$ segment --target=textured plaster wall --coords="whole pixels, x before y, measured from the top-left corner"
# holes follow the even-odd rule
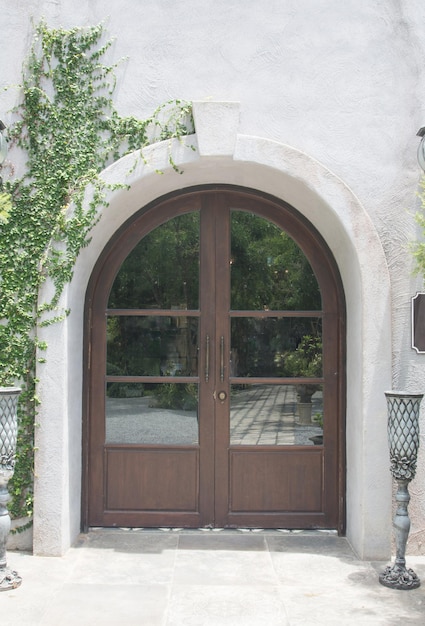
[[[2,3],[2,53],[0,59],[0,87],[18,83],[22,61],[32,38],[32,22],[44,17],[50,26],[94,25],[105,19],[110,35],[118,37],[110,53],[112,61],[126,57],[118,71],[116,105],[121,114],[144,116],[165,100],[176,97],[192,100],[230,100],[240,102],[239,133],[287,144],[317,160],[348,186],[368,215],[384,248],[391,279],[392,353],[392,387],[425,391],[425,355],[418,355],[410,348],[410,298],[424,286],[422,280],[413,276],[408,244],[417,234],[412,214],[419,206],[416,196],[420,174],[416,161],[417,129],[425,124],[425,40],[423,33],[425,6],[422,0],[284,0],[183,0],[179,3],[172,0],[80,0],[77,6],[69,0],[16,0]],[[411,489],[412,498],[410,509],[412,518],[411,549],[424,551],[425,535],[425,440],[422,434],[419,474]],[[367,294],[368,306],[380,301],[382,276],[376,270],[375,259],[371,256],[369,270],[375,278]],[[16,101],[16,90],[0,91],[0,117],[6,124],[13,119],[9,111]],[[382,395],[383,389],[375,382],[374,369],[381,366],[378,354],[362,383],[368,394]],[[372,401],[365,431],[351,435],[366,439],[372,435],[377,415]],[[61,441],[78,439],[78,430],[56,424]],[[52,474],[63,471],[59,464],[78,462],[61,458],[57,468],[51,454],[46,463]],[[347,293],[353,319],[365,314],[361,306]],[[79,474],[72,472],[72,507],[79,506],[75,500],[78,493]],[[67,377],[78,377],[78,372],[69,372],[62,362],[63,354],[51,355]],[[363,375],[348,364],[348,371],[353,380]],[[73,342],[72,325],[57,333],[69,333],[68,341]],[[373,450],[369,448],[364,458],[365,472]],[[373,490],[374,475],[364,481]],[[370,337],[362,337],[359,346],[364,348]],[[46,502],[46,515],[62,515],[50,510]],[[64,402],[56,407],[58,413],[66,409]],[[424,414],[420,423],[425,434]],[[69,524],[67,514],[60,523]],[[331,237],[332,224],[326,226]],[[247,186],[253,180],[246,175]]]

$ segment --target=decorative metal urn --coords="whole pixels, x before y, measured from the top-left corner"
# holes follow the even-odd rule
[[[10,590],[19,586],[22,581],[17,572],[12,570],[7,567],[6,556],[6,546],[11,524],[9,513],[6,505],[11,498],[7,489],[8,483],[14,472],[17,435],[17,406],[19,395],[21,391],[19,388],[13,387],[8,388],[0,387],[0,591]]]
[[[407,590],[414,589],[420,586],[420,580],[413,570],[406,568],[405,552],[410,528],[410,519],[408,515],[408,506],[410,499],[408,485],[415,475],[419,442],[419,420],[420,404],[424,394],[392,391],[385,393],[387,399],[388,413],[388,438],[390,453],[390,470],[398,486],[395,498],[397,507],[393,522],[396,544],[396,558],[393,566],[388,566],[379,578],[381,584],[394,589]]]

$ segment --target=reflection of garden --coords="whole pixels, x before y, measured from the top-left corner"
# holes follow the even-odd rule
[[[174,317],[168,316],[153,316],[140,317],[128,316],[109,317],[107,321],[107,375],[171,376],[196,375],[198,368],[198,319],[185,316]]]
[[[231,253],[230,308],[234,311],[263,311],[265,316],[239,315],[231,319],[231,371],[233,376],[321,377],[322,336],[321,315],[313,315],[322,308],[319,286],[308,260],[295,242],[275,225],[261,217],[242,211],[231,211]],[[113,376],[198,376],[199,326],[200,285],[199,240],[200,224],[198,211],[175,217],[152,231],[138,243],[123,263],[111,289],[108,305],[107,334],[107,374]],[[297,316],[273,317],[273,311],[298,311]],[[157,317],[153,312],[160,309],[168,313]],[[114,313],[114,309],[121,310],[119,314]]]
[[[312,445],[311,437],[322,433],[321,425],[323,412],[323,404],[322,393],[318,385],[312,399],[312,422],[305,424],[301,423],[298,415],[297,392],[296,386],[276,385],[253,385],[240,390],[232,391],[231,410],[231,445],[243,444],[248,445]],[[314,421],[316,415],[319,421]]]
[[[231,316],[229,370],[232,377],[322,378],[322,344],[321,295],[315,275],[305,255],[287,233],[263,218],[244,211],[232,210],[230,220],[231,234],[230,267],[230,307],[236,314]],[[209,288],[202,281],[206,274],[200,264],[200,214],[196,211],[177,216],[156,228],[141,239],[124,261],[114,281],[108,301],[106,374],[110,377],[174,377],[198,377],[200,366],[198,360],[200,341],[200,292]],[[180,383],[117,383],[109,380],[107,387],[107,442],[189,445],[198,442],[197,385]],[[322,414],[320,386],[265,385],[234,388],[231,397],[231,440],[233,444],[311,444],[309,437],[321,431],[319,425],[303,414]]]
[[[319,422],[312,421],[308,424],[300,424],[297,414],[297,392],[295,386],[275,385],[254,385],[232,390],[231,403],[230,430],[231,445],[312,445],[310,437],[321,433]],[[106,398],[106,442],[111,443],[124,443],[173,445],[192,445],[198,443],[198,423],[197,410],[180,408],[167,408],[155,406],[154,396],[142,397]],[[318,387],[318,391],[312,396],[313,414],[322,417],[322,394]]]

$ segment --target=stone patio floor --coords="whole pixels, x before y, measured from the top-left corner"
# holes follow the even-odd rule
[[[346,539],[324,531],[187,530],[171,529],[156,530],[94,529],[87,534],[81,534],[75,546],[62,557],[40,557],[17,551],[7,551],[8,565],[19,573],[24,582],[17,589],[0,593],[0,626],[106,626],[120,624],[131,626],[347,626],[425,625],[425,557],[407,556],[407,563],[424,582],[421,588],[410,591],[391,590],[379,584],[378,576],[387,563],[364,562],[358,559]]]

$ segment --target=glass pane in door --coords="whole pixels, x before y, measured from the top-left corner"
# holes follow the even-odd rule
[[[232,210],[231,219],[231,310],[321,310],[321,295],[317,280],[308,260],[300,248],[288,234],[266,219],[250,213]]]
[[[118,376],[196,376],[198,369],[198,334],[199,318],[187,316],[129,316],[109,315],[107,319],[107,374]]]
[[[235,377],[322,377],[322,319],[317,317],[297,317],[283,318],[269,317],[265,318],[251,317],[234,317],[231,321],[231,374]]]
[[[163,383],[159,384],[145,383],[119,383],[111,382],[107,384],[106,397],[106,443],[133,444],[180,445],[197,445],[199,440],[198,433],[198,385],[193,383]]]
[[[131,309],[157,308],[162,309],[198,309],[199,303],[199,214],[195,212],[175,217],[152,231],[141,240],[123,262],[111,289],[108,308]]]
[[[323,394],[321,385],[300,386],[296,385],[262,384],[248,384],[246,385],[232,385],[231,389],[230,428],[230,439],[231,445],[319,445],[323,443]]]

